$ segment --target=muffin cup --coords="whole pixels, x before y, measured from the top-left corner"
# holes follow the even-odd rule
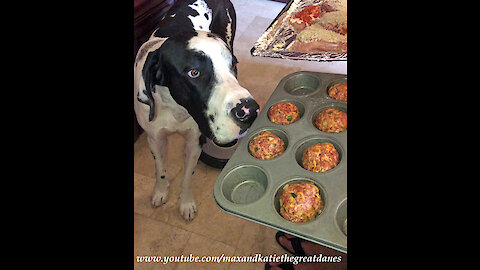
[[[347,78],[339,78],[341,79],[337,79],[330,82],[328,84],[325,91],[326,91],[325,93],[327,98],[341,102],[346,103],[346,101],[338,100],[335,99],[329,96],[328,92],[330,89],[332,87],[337,84],[343,83],[347,83]]]
[[[264,161],[268,160],[272,160],[277,158],[283,155],[285,153],[284,152],[277,156],[273,158],[269,159],[262,160],[255,157],[250,153],[249,149],[249,145],[252,140],[259,134],[264,131],[268,131],[272,133],[278,137],[283,141],[285,146],[285,151],[288,147],[288,138],[287,134],[283,131],[279,129],[275,129],[271,128],[272,129],[263,129],[256,131],[250,136],[248,138],[248,144],[246,145],[247,149],[247,151],[250,155],[250,156],[256,160]]]
[[[275,211],[277,212],[280,217],[284,219],[280,212],[280,199],[282,192],[283,194],[283,189],[287,184],[290,185],[297,183],[310,182],[314,184],[319,190],[319,194],[322,201],[322,207],[321,211],[315,218],[310,220],[311,221],[303,222],[298,222],[298,223],[286,220],[289,222],[297,224],[311,222],[315,220],[322,214],[325,208],[326,207],[324,197],[325,199],[325,192],[321,186],[316,183],[313,179],[302,177],[298,177],[290,179],[277,188],[275,194],[273,203]]]
[[[263,170],[256,166],[250,165],[242,165],[230,171],[225,177],[222,186],[222,192],[226,199],[235,204],[247,204],[255,202],[264,195],[268,185],[267,176]]]
[[[268,116],[268,112],[272,109],[273,106],[279,103],[288,102],[295,104],[297,106],[299,114],[299,119],[294,122],[289,124],[289,125],[294,124],[301,120],[304,115],[305,111],[305,107],[302,102],[298,101],[299,100],[287,99],[283,99],[276,102],[268,108],[267,115],[268,120],[273,124],[277,125],[282,126],[281,124],[277,124],[272,122]]]
[[[347,111],[347,107],[346,104],[342,104],[337,103],[333,104],[329,104],[328,106],[320,107],[317,109],[315,109],[311,119],[311,122],[314,128],[315,128],[320,132],[327,134],[335,134],[335,132],[325,132],[319,129],[315,126],[315,122],[318,115],[322,112],[328,109],[332,109],[330,108],[336,109],[347,114],[348,115]],[[345,132],[346,130],[342,131],[337,133]]]
[[[291,95],[298,96],[306,96],[311,95],[318,91],[318,87],[320,86],[320,81],[318,77],[310,74],[303,73],[299,73],[293,75],[286,80],[284,87],[284,91]]]
[[[336,224],[339,230],[346,236],[347,236],[347,199],[346,199],[344,200],[343,200],[337,209],[336,214]]]
[[[340,165],[342,161],[343,151],[339,143],[332,139],[324,137],[317,136],[315,137],[308,138],[303,140],[298,143],[295,149],[295,161],[296,159],[298,165],[303,169],[307,171],[309,171],[303,168],[302,159],[303,154],[307,148],[313,145],[321,143],[330,143],[334,146],[337,151],[339,156],[337,165],[331,169],[323,172],[313,172],[316,173],[326,173],[330,172],[334,170]]]

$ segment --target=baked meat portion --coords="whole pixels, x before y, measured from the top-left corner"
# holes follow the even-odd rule
[[[337,100],[343,101],[347,101],[347,83],[338,83],[329,88],[328,93],[329,96]]]
[[[270,131],[263,131],[254,137],[249,143],[249,151],[255,158],[264,160],[269,159],[275,158],[281,154],[285,151],[285,144],[282,139],[281,139]]]
[[[288,21],[293,28],[296,34],[296,39],[288,49],[290,51],[305,52],[347,52],[347,12],[346,7],[336,7],[324,1],[321,5],[308,6],[289,17]]]
[[[299,32],[303,30],[308,26],[310,26],[321,18],[328,13],[338,11],[334,7],[324,1],[321,5],[314,5],[308,6],[296,13],[292,15],[289,19],[289,23],[293,26],[295,31]],[[345,18],[346,21],[346,15]]]
[[[323,210],[323,202],[320,196],[318,187],[311,182],[304,182],[302,183],[297,183],[290,185],[288,184],[284,186],[283,191],[280,197],[280,214],[287,220],[293,222],[307,222],[313,220]]]
[[[304,152],[302,156],[302,166],[307,170],[314,172],[324,172],[329,170],[333,168],[338,164],[339,160],[339,155],[333,144],[325,142],[327,143],[321,143],[315,144],[307,148]]]
[[[300,119],[300,116],[298,108],[296,105],[290,102],[282,102],[274,105],[269,109],[268,114],[270,121],[276,124],[285,125],[290,124]]]
[[[337,109],[333,108],[329,108],[319,113],[315,120],[315,126],[320,130],[324,132],[335,133],[341,132],[347,129],[347,114]]]

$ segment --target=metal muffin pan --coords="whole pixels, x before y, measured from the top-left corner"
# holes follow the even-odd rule
[[[214,188],[214,199],[221,209],[229,213],[332,248],[347,253],[347,130],[339,133],[329,133],[318,130],[314,125],[315,117],[323,110],[330,108],[336,108],[347,113],[347,103],[330,98],[327,91],[334,84],[347,81],[346,75],[302,71],[290,74],[282,79],[258,116],[217,178]],[[313,182],[319,189],[324,205],[322,212],[313,220],[305,223],[294,223],[286,220],[279,214],[279,198],[285,184],[290,184],[305,181]],[[331,142],[339,153],[339,164],[334,168],[325,172],[311,172],[301,167],[301,159],[303,152],[308,146],[322,142]],[[270,131],[279,137],[284,141],[286,148],[285,152],[270,160],[258,160],[249,153],[248,146],[253,137],[266,130]],[[290,101],[298,106],[301,118],[292,124],[286,125],[273,124],[268,117],[268,110],[276,103]]]

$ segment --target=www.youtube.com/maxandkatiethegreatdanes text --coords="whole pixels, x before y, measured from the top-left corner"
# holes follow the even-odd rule
[[[342,259],[342,255],[330,256],[326,256],[322,254],[306,256],[290,256],[287,254],[279,255],[275,254],[269,255],[263,255],[258,253],[258,254],[246,256],[226,256],[224,253],[219,256],[194,256],[193,254],[189,254],[189,256],[156,256],[152,255],[140,256],[136,256],[136,263],[159,263],[163,264],[174,263],[269,263],[267,262],[276,263],[292,263],[296,265],[299,263],[339,263]]]

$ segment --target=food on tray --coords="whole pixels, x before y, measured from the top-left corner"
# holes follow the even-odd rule
[[[347,35],[347,13],[343,11],[333,11],[335,12],[331,12],[327,13],[318,20],[317,24],[322,26],[327,30],[332,31],[341,35]]]
[[[324,172],[329,170],[333,168],[338,164],[339,160],[339,155],[333,144],[329,143],[318,143],[307,148],[304,152],[302,156],[302,166],[307,170],[314,172]]]
[[[347,14],[346,9],[340,8],[325,1],[320,5],[316,5],[308,6],[288,18],[288,22],[294,29],[296,33],[296,38],[288,48],[289,51],[306,52],[347,52]]]
[[[323,202],[320,196],[318,187],[311,182],[302,182],[304,183],[287,184],[284,186],[283,191],[280,197],[280,214],[287,220],[293,222],[307,222],[313,220],[323,210]]]
[[[285,144],[282,139],[281,139],[270,131],[263,131],[254,137],[249,143],[249,151],[255,158],[264,160],[267,159],[271,159],[277,157],[285,151]]]
[[[296,121],[300,118],[298,107],[294,104],[290,102],[282,102],[276,104],[272,106],[268,112],[268,116],[271,122],[278,124],[285,125],[290,124]]]
[[[323,2],[320,6],[315,5],[307,6],[302,10],[292,15],[289,19],[290,24],[294,27],[295,31],[300,31],[304,30],[308,26],[312,26],[312,20],[316,20],[324,16],[328,12],[332,12],[337,10],[331,6],[327,2]]]
[[[307,25],[311,26],[312,22],[310,22],[314,19],[319,19],[317,18],[325,12],[323,12],[321,7],[319,6],[312,5],[305,8],[301,11],[291,16],[289,20],[290,24],[294,27],[295,31],[301,31],[305,29]]]
[[[347,83],[338,83],[340,84],[336,84],[329,88],[328,93],[329,96],[337,100],[343,101],[347,101]]]
[[[336,133],[341,132],[347,129],[347,114],[337,109],[333,108],[329,108],[319,113],[315,120],[315,126],[320,130],[325,132]]]

